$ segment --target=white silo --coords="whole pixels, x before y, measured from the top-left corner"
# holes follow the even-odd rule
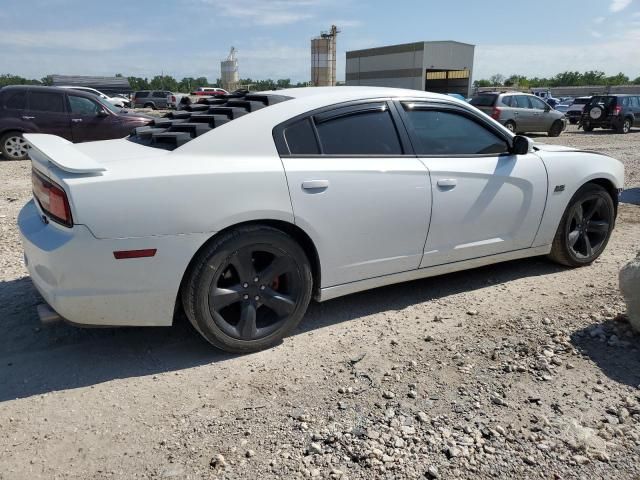
[[[311,81],[314,86],[336,86],[336,36],[340,32],[336,26],[332,24],[330,32],[322,32],[320,36],[311,40]]]
[[[221,76],[222,88],[228,91],[232,91],[239,88],[239,81],[238,62],[236,56],[236,48],[232,46],[230,52],[226,59],[221,62]]]

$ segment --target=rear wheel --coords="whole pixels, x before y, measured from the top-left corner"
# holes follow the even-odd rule
[[[548,132],[548,136],[551,137],[558,137],[561,133],[563,129],[563,125],[561,121],[557,120],[552,125]]]
[[[510,120],[505,123],[505,127],[509,130],[514,133],[516,133],[516,123]]]
[[[150,108],[155,110],[156,109],[155,104],[149,102],[144,104],[144,108]]]
[[[0,137],[0,150],[5,160],[25,160],[28,156],[28,143],[23,137],[21,132],[13,131],[5,134]]]
[[[583,124],[583,130],[586,132],[592,132],[594,128],[593,126],[588,123],[584,123],[586,124]]]
[[[194,263],[182,291],[183,305],[187,316],[195,327],[212,345],[229,352],[242,353],[261,350],[275,345],[298,325],[305,313],[311,298],[312,286],[312,275],[309,262],[302,248],[290,237],[279,230],[264,226],[240,227],[223,235],[203,249]]]
[[[562,218],[554,239],[550,256],[552,260],[567,266],[576,267],[588,265],[598,258],[608,243],[615,221],[615,210],[612,198],[604,188],[595,184],[586,184],[578,190],[571,200]]]

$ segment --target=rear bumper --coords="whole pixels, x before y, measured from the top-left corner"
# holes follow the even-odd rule
[[[623,120],[624,120],[622,116],[609,116],[603,119],[594,120],[587,116],[582,116],[581,121],[582,125],[588,125],[592,127],[601,128],[616,128],[622,126]]]
[[[37,206],[31,201],[24,206],[18,217],[18,225],[24,249],[25,263],[35,286],[50,307],[64,319],[74,324],[100,326],[166,326],[172,323],[177,295],[182,277],[191,258],[206,239],[191,235],[114,239],[96,239],[85,225],[76,225],[71,229],[44,222]],[[116,260],[113,251],[137,250],[145,248],[158,248],[155,257]]]

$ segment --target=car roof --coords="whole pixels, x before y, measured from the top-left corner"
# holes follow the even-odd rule
[[[404,97],[409,98],[442,99],[450,100],[454,98],[443,94],[415,90],[386,87],[344,86],[339,86],[335,87],[304,87],[284,89],[261,92],[250,92],[252,93],[269,94],[285,96],[295,99],[330,98],[333,101],[346,101],[382,97]]]
[[[10,85],[2,88],[3,91],[16,90],[22,90],[45,91],[55,92],[62,93],[68,93],[69,88],[55,87],[51,86],[31,85]],[[86,98],[95,99],[96,95],[92,93],[76,90],[73,95],[85,96]]]

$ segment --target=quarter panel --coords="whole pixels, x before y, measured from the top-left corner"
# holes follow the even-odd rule
[[[609,180],[618,189],[623,188],[624,180],[624,166],[616,159],[595,153],[566,150],[562,151],[546,151],[542,150],[537,152],[544,162],[547,169],[549,180],[549,186],[546,209],[540,227],[533,246],[547,245],[552,243],[560,221],[572,197],[580,187],[592,180],[599,179]],[[555,148],[549,145],[550,150]],[[546,149],[545,145],[539,146]]]

